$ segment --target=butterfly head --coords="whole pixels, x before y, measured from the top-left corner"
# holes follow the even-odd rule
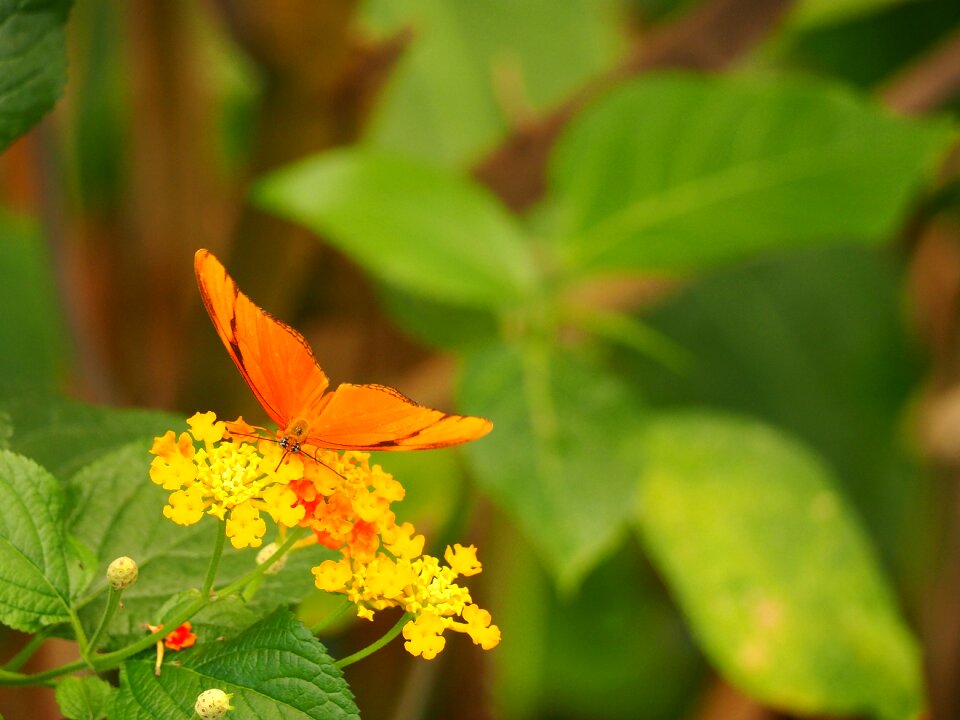
[[[279,440],[279,445],[285,452],[294,453],[299,453],[302,448],[302,444],[308,432],[309,424],[306,420],[301,418],[293,420],[284,431]]]

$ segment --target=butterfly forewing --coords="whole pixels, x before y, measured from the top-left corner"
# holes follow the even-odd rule
[[[195,256],[195,269],[204,304],[223,343],[249,386],[271,419],[284,429],[295,416],[310,413],[318,404],[329,384],[325,374],[317,364],[307,343],[297,331],[267,314],[242,293],[217,259],[207,251],[201,250]]]

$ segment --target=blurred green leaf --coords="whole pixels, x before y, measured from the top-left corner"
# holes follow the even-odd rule
[[[549,348],[527,346],[522,350],[499,346],[468,355],[460,392],[465,409],[493,420],[495,429],[488,437],[465,446],[480,484],[516,520],[542,556],[559,586],[569,589],[576,585],[604,554],[610,551],[623,533],[639,471],[639,462],[635,440],[643,409],[635,394],[614,375],[563,353],[552,353]]]
[[[378,299],[392,320],[417,340],[438,348],[460,348],[475,344],[489,342],[498,338],[499,322],[495,315],[486,310],[441,303],[382,284],[378,288]]]
[[[6,427],[6,438],[2,445],[34,459],[63,481],[83,466],[107,452],[137,438],[144,438],[144,453],[149,447],[149,438],[183,424],[182,417],[163,412],[131,409],[119,409],[90,405],[50,394],[29,393],[23,395],[22,390],[14,395],[0,398],[0,428]]]
[[[64,330],[59,311],[51,262],[37,224],[0,212],[0,305],[17,310],[4,313],[0,326],[0,346],[5,350],[0,356],[0,386],[22,392],[26,389],[53,389],[66,365],[63,359],[65,354]]]
[[[0,64],[3,68],[0,78],[0,151],[25,132],[53,107],[65,86],[67,60],[65,51],[64,28],[73,0],[7,0],[0,4]]]
[[[888,5],[879,11],[850,18],[843,22],[796,27],[788,23],[786,31],[773,37],[766,52],[777,65],[810,74],[814,73],[840,79],[845,83],[865,88],[871,88],[890,80],[914,60],[918,61],[939,46],[960,21],[960,4],[952,0],[925,0],[921,2],[906,1]]]
[[[111,706],[111,716],[128,720],[151,720],[155,718],[192,720],[196,718],[194,703],[201,692],[215,687],[231,694],[232,716],[239,718],[309,718],[317,720],[335,720],[360,717],[350,689],[324,648],[303,624],[286,611],[277,611],[233,639],[219,644],[213,643],[178,654],[178,664],[167,663],[159,677],[154,674],[152,660],[137,660],[126,663],[121,672],[121,688]]]
[[[510,532],[500,531],[485,544],[484,573],[488,587],[510,587],[508,595],[491,597],[491,610],[505,640],[490,659],[495,665],[497,702],[504,718],[602,718],[606,720],[675,720],[689,715],[694,699],[692,691],[706,672],[701,658],[685,630],[679,613],[662,591],[633,542],[603,561],[589,574],[575,594],[559,596],[527,545]],[[522,642],[510,642],[509,638],[522,638]]]
[[[637,520],[648,550],[669,585],[708,657],[731,681],[762,701],[803,713],[853,714],[871,712],[882,718],[913,719],[923,704],[918,649],[900,616],[863,533],[834,486],[829,471],[802,446],[764,424],[723,415],[689,412],[658,416],[648,427],[644,443],[647,462],[640,488]]]
[[[257,185],[254,196],[257,203],[271,212],[306,225],[365,268],[374,277],[425,298],[462,305],[497,308],[515,303],[528,293],[536,280],[533,259],[518,226],[496,199],[479,186],[438,169],[409,160],[368,151],[342,150],[316,156],[270,174]]]
[[[559,4],[550,0],[486,0],[481,4],[471,0],[368,0],[363,9],[367,21],[382,33],[393,33],[403,28],[412,28],[414,37],[399,62],[373,118],[371,142],[381,147],[460,167],[474,160],[491,147],[514,125],[562,101],[596,74],[610,66],[626,46],[617,0],[567,0]]]
[[[859,16],[869,14],[892,5],[918,2],[918,0],[802,0],[797,3],[788,18],[786,29],[806,28],[846,21]]]
[[[914,462],[903,431],[903,416],[923,375],[919,357],[904,326],[900,272],[891,255],[857,245],[782,252],[746,265],[727,267],[685,288],[650,311],[647,321],[688,350],[696,360],[682,377],[636,355],[619,355],[614,361],[628,377],[633,377],[650,403],[662,407],[705,405],[759,417],[802,439],[828,461],[865,520],[884,556],[901,573],[916,573],[919,544],[910,535],[927,531],[921,515],[928,490]]]
[[[204,518],[193,526],[179,526],[162,515],[168,493],[148,479],[150,441],[146,440],[108,453],[82,469],[68,483],[70,506],[67,525],[71,532],[93,549],[101,564],[86,595],[81,617],[86,625],[93,626],[101,615],[107,589],[106,566],[115,558],[124,555],[133,558],[139,565],[139,579],[123,593],[124,611],[116,614],[107,632],[116,641],[128,640],[142,636],[144,623],[158,623],[157,613],[172,594],[201,586],[219,525],[213,518]],[[293,553],[282,571],[266,579],[250,605],[260,611],[268,611],[280,605],[294,604],[314,589],[310,568],[330,556],[327,550],[314,547]],[[218,587],[254,569],[257,549],[238,551],[228,547],[224,554],[217,580]]]
[[[833,88],[808,81],[771,82],[742,78],[707,79],[681,75],[649,76],[610,93],[580,116],[559,142],[550,170],[550,198],[560,206],[561,250],[571,271],[676,269],[702,267],[778,246],[833,242],[845,237],[874,243],[892,232],[918,183],[929,173],[954,134],[948,124],[900,120]]]
[[[34,632],[45,626],[69,621],[70,584],[63,533],[63,493],[56,479],[33,461],[5,450],[0,450],[0,524],[0,617],[0,622],[10,627],[27,632]]]
[[[107,709],[111,694],[114,689],[110,684],[95,676],[67,676],[57,683],[55,693],[56,701],[63,716],[69,720],[102,720],[107,717]]]

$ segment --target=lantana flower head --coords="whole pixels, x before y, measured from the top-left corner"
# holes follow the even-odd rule
[[[411,654],[428,659],[435,657],[444,647],[443,633],[447,630],[464,633],[484,649],[491,649],[500,643],[500,630],[492,621],[490,613],[474,604],[468,589],[456,582],[459,577],[478,573],[482,568],[476,558],[476,548],[457,545],[447,548],[444,567],[434,556],[422,555],[414,559],[394,558],[380,552],[369,563],[346,555],[339,560],[328,560],[313,569],[316,587],[327,591],[345,594],[358,608],[358,616],[372,620],[375,611],[397,606],[414,616],[404,627],[405,647]]]
[[[151,479],[170,493],[164,515],[182,525],[195,524],[207,513],[226,521],[226,534],[235,548],[259,547],[266,532],[266,515],[281,527],[303,526],[312,530],[312,538],[299,544],[317,543],[338,552],[341,558],[323,562],[312,569],[318,589],[345,595],[356,607],[359,618],[372,619],[377,611],[398,606],[413,617],[403,628],[406,650],[412,654],[431,660],[446,646],[445,631],[462,632],[486,650],[498,645],[501,633],[488,612],[475,604],[468,588],[457,581],[482,571],[474,546],[455,545],[446,549],[443,561],[424,552],[425,539],[410,522],[398,523],[392,504],[403,499],[406,490],[365,452],[303,447],[300,453],[291,453],[241,420],[230,423],[219,422],[212,413],[197,414],[187,420],[191,430],[176,436],[172,430],[154,440]]]
[[[150,468],[151,480],[171,492],[163,511],[165,516],[181,525],[193,525],[207,513],[226,521],[226,532],[234,548],[260,547],[267,525],[261,515],[266,512],[280,526],[293,527],[301,520],[304,510],[296,506],[297,496],[287,486],[290,481],[303,475],[303,465],[300,458],[284,453],[274,442],[249,434],[238,434],[235,428],[243,421],[230,425],[234,432],[228,434],[228,426],[211,412],[194,414],[187,422],[191,430],[176,436],[172,430],[155,440],[150,452],[155,455]]]

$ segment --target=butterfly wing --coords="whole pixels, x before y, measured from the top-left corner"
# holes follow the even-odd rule
[[[195,270],[202,299],[221,340],[247,383],[268,415],[283,430],[293,418],[316,411],[329,384],[326,375],[318,365],[307,342],[297,331],[266,313],[241,292],[218,259],[206,250],[198,250],[195,256]]]
[[[397,451],[439,448],[467,442],[486,435],[492,428],[492,423],[483,418],[450,414],[419,405],[393,388],[377,385],[357,385],[344,383],[338,386],[335,391],[325,396],[318,415],[311,419],[305,444],[334,449],[344,449],[368,451],[387,450]]]

